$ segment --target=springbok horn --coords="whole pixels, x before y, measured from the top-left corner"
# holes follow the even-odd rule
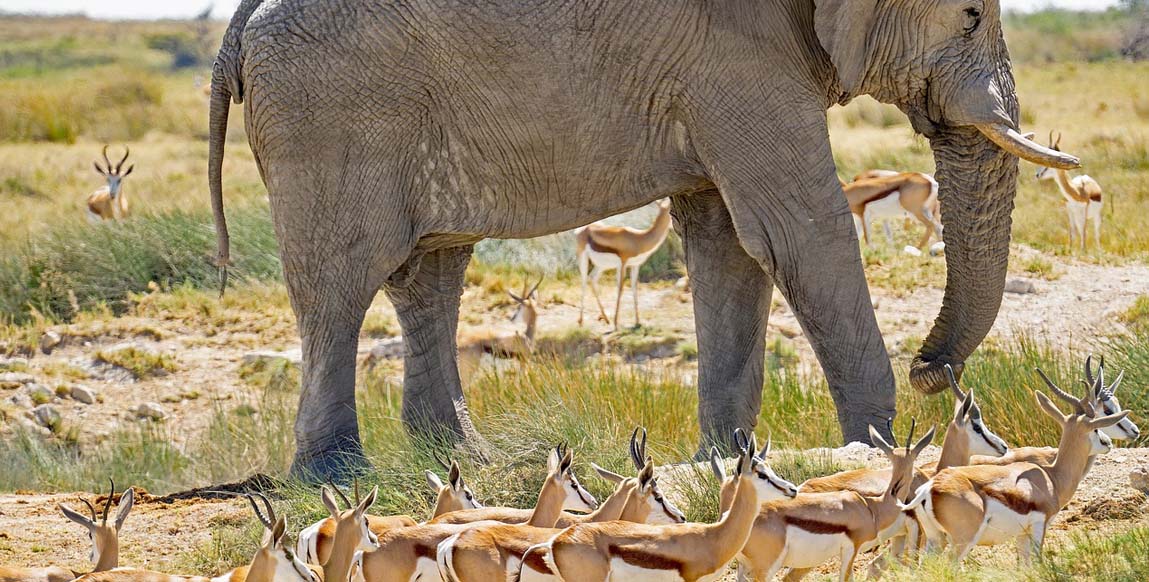
[[[961,390],[952,367],[950,364],[946,364],[945,368],[951,389],[954,393],[957,400],[964,400],[966,394]]]
[[[331,478],[329,478],[328,483],[331,488],[337,494],[341,500],[349,509],[354,507],[346,496],[339,487],[335,484]]]
[[[356,476],[353,481],[353,488],[355,501],[355,505],[351,507],[358,507],[361,501],[361,495],[360,491],[359,480]]]
[[[257,504],[254,495],[245,492],[244,496],[247,498],[257,517],[264,526],[269,529],[273,527],[274,522],[270,521],[270,516],[265,516]]]
[[[116,166],[115,171],[118,174],[122,168],[123,164],[125,163],[128,158],[130,154],[130,148],[127,146],[125,146],[125,153],[123,157]]]
[[[112,171],[113,167],[107,155],[107,151],[109,147],[108,145],[104,145],[102,149],[102,156],[106,166],[106,171],[110,174]]]
[[[913,441],[914,433],[916,429],[916,417],[913,417],[911,424],[911,428],[908,435],[905,447],[908,451]]]
[[[537,290],[543,281],[543,277],[540,277],[538,281],[530,290],[524,297],[524,299],[529,299]]]
[[[1042,369],[1036,367],[1036,371],[1054,394],[1074,407],[1076,414],[1085,414],[1086,412],[1084,405],[1079,399],[1065,392],[1052,382]]]
[[[1086,359],[1085,364],[1085,374],[1087,382],[1090,388],[1092,388],[1095,382],[1095,378],[1093,374],[1092,367],[1092,359],[1093,355],[1089,354]]]
[[[88,500],[83,498],[78,499],[88,508],[91,518],[93,525],[98,520],[97,516],[96,511],[92,504]]]
[[[439,463],[441,467],[445,470],[450,471],[451,467],[449,463],[447,463],[444,459],[440,457],[437,451],[433,453],[434,460]]]
[[[115,493],[115,487],[114,480],[110,479],[110,492],[105,504],[103,511],[102,520],[102,524],[106,525],[110,510],[113,500]]]
[[[1026,139],[1015,130],[1001,123],[991,123],[989,124],[979,124],[975,126],[980,132],[1006,152],[1041,166],[1065,170],[1080,168],[1080,158],[1045,147]]]

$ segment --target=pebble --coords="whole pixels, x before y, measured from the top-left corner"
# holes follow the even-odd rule
[[[70,390],[70,397],[74,400],[81,403],[90,405],[96,403],[96,395],[92,389],[82,385],[73,385]]]
[[[160,404],[152,402],[141,403],[137,408],[135,412],[137,417],[155,421],[160,421],[167,417],[167,412]]]
[[[39,347],[41,352],[46,355],[50,355],[62,342],[62,338],[59,333],[48,329],[41,337],[39,341]]]
[[[1011,279],[1006,282],[1004,290],[1006,293],[1019,294],[1037,294],[1037,288],[1034,282],[1024,279]]]

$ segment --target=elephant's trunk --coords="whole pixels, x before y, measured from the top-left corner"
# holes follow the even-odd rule
[[[921,392],[933,394],[947,389],[948,383],[944,366],[950,363],[960,375],[963,361],[972,353],[989,332],[998,314],[1006,279],[1011,229],[1011,217],[1017,186],[1018,158],[1002,149],[974,126],[941,128],[930,139],[935,156],[946,245],[947,279],[942,308],[920,352],[911,365],[910,378],[912,386]]]

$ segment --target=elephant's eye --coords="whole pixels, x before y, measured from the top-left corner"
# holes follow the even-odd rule
[[[971,34],[977,29],[981,21],[981,12],[978,8],[972,7],[964,9],[965,20],[965,24],[963,28],[965,34]]]

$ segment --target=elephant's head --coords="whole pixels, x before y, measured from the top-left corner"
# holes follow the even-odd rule
[[[1017,102],[1011,65],[1002,33],[998,0],[815,0],[815,32],[835,68],[843,101],[863,93],[896,105],[908,115],[915,130],[929,139],[935,156],[945,230],[948,275],[942,309],[909,372],[913,387],[928,394],[945,390],[948,384],[944,366],[951,363],[960,375],[963,362],[983,340],[997,316],[1005,284],[1013,204],[1017,186],[1018,156],[1043,166],[1070,169],[1078,166],[1077,158],[1045,148],[1019,134]]]

